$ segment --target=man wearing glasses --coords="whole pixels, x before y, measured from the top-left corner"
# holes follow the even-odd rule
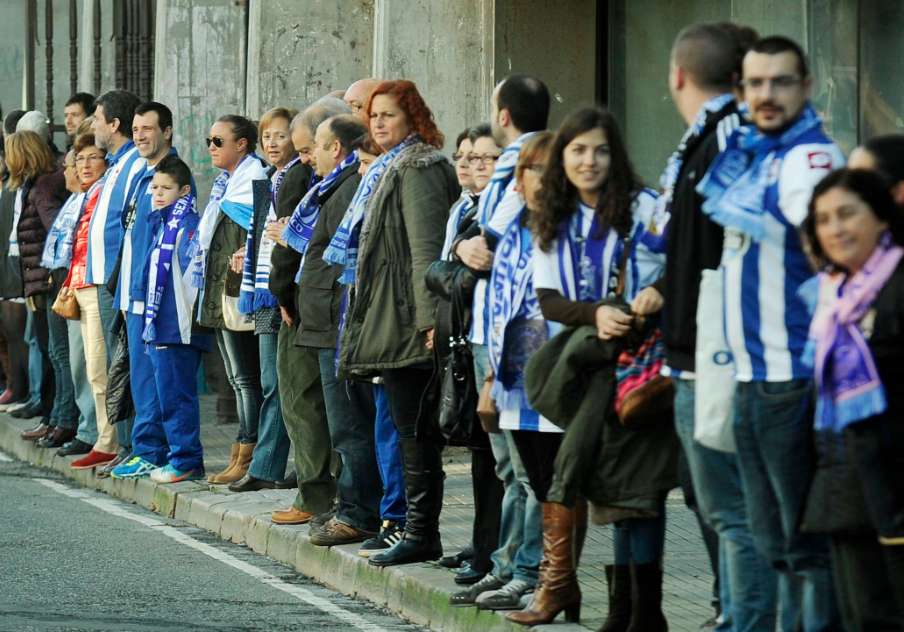
[[[780,617],[784,630],[801,623],[803,630],[836,630],[842,628],[835,605],[826,539],[800,533],[796,527],[813,467],[810,447],[812,420],[812,372],[802,361],[809,328],[809,311],[796,291],[812,274],[797,231],[806,216],[814,184],[845,161],[842,154],[823,129],[821,120],[809,102],[811,82],[804,53],[796,43],[784,37],[769,37],[756,42],[744,58],[740,84],[752,124],[741,127],[728,138],[726,149],[718,156],[697,189],[706,198],[702,211],[726,230],[723,254],[725,332],[733,358],[737,385],[734,400],[734,434],[749,523],[756,548],[779,571]]]

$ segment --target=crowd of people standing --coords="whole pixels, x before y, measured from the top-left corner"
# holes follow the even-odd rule
[[[612,564],[606,565],[609,607],[602,632],[666,631],[662,589],[667,493],[680,486],[698,521],[715,577],[712,627],[721,630],[903,630],[904,613],[904,405],[895,388],[904,367],[904,136],[871,138],[846,160],[809,100],[811,78],[806,57],[796,42],[725,22],[685,27],[673,44],[668,75],[669,92],[687,128],[654,187],[638,177],[615,116],[599,107],[579,108],[549,131],[550,91],[537,77],[515,73],[498,82],[489,104],[492,119],[461,131],[450,162],[432,112],[412,81],[364,79],[301,108],[275,106],[255,121],[234,113],[213,120],[206,142],[216,177],[203,208],[189,167],[175,151],[171,109],[121,90],[73,96],[65,106],[68,147],[60,152],[40,111],[6,115],[0,208],[0,332],[4,341],[2,411],[40,422],[21,437],[73,459],[69,467],[119,479],[146,477],[160,484],[205,480],[236,493],[297,486],[295,502],[271,515],[274,524],[310,525],[310,542],[321,546],[360,543],[359,553],[377,567],[436,560],[456,570],[452,605],[509,611],[508,619],[526,626],[579,618],[582,599],[576,573],[589,520],[614,527]],[[227,468],[205,471],[197,379],[204,353],[219,354],[235,399],[238,428]],[[470,448],[475,509],[471,546],[442,558],[443,447],[451,444]]]

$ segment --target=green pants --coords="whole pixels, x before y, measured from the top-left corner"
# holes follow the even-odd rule
[[[294,346],[296,328],[282,324],[278,336],[277,365],[280,398],[285,425],[294,448],[294,459],[298,480],[298,492],[294,505],[297,509],[317,515],[330,510],[336,493],[335,481],[330,470],[332,451],[319,367],[319,350],[315,348]]]

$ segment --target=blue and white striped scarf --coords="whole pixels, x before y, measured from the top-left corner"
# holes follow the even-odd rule
[[[49,270],[69,267],[72,257],[72,250],[78,223],[83,207],[83,203],[87,196],[85,192],[71,194],[64,204],[54,221],[48,234],[41,260],[41,266]]]
[[[454,204],[450,210],[449,217],[446,227],[445,239],[442,251],[442,259],[447,259],[450,253],[453,244],[460,231],[460,225],[463,218],[473,209],[475,204],[473,194],[467,190],[463,190],[460,197]]]
[[[282,236],[288,245],[299,253],[304,254],[317,224],[323,198],[331,191],[342,172],[358,162],[357,152],[351,152],[326,176],[311,187],[296,207],[290,219],[283,232]]]
[[[264,226],[258,227],[253,212],[246,238],[245,255],[243,262],[242,279],[237,308],[241,313],[249,314],[261,309],[278,307],[278,301],[269,290],[270,262],[274,242],[264,235],[259,234],[264,231],[268,222],[277,217],[275,209],[278,194],[288,170],[301,160],[297,156],[272,176],[271,199]]]
[[[192,268],[192,286],[203,288],[207,255],[217,224],[220,210],[244,229],[248,231],[253,211],[253,195],[252,184],[253,180],[266,179],[267,175],[261,159],[253,153],[243,157],[239,164],[231,175],[226,171],[222,171],[214,180],[209,200],[188,253],[195,259]]]
[[[527,139],[534,135],[534,132],[523,134],[505,148],[497,160],[493,174],[486,188],[481,194],[477,215],[480,226],[486,228],[496,209],[505,194],[506,190],[514,175],[514,171],[522,146]]]
[[[737,128],[728,140],[726,149],[718,155],[697,187],[697,192],[707,199],[702,206],[703,212],[715,222],[725,227],[736,229],[748,235],[756,242],[762,241],[766,231],[764,219],[765,207],[764,196],[771,183],[769,169],[773,153],[794,143],[805,134],[821,126],[822,122],[812,105],[808,104],[793,125],[780,134],[765,134],[751,124]]]
[[[150,255],[147,298],[145,303],[143,340],[148,341],[156,339],[157,335],[155,324],[164,289],[168,280],[174,254],[177,236],[186,215],[194,211],[194,197],[189,193],[175,202],[168,220],[164,225],[160,238]],[[159,211],[165,217],[166,208]]]
[[[400,143],[382,155],[373,162],[362,179],[337,231],[323,255],[323,259],[330,263],[344,266],[339,279],[341,284],[354,284],[360,234],[368,202],[376,189],[377,184],[389,165],[406,149],[421,141],[417,134],[411,134]]]

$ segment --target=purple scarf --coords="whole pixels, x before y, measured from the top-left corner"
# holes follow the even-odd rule
[[[884,412],[887,407],[885,392],[867,342],[858,325],[873,303],[879,292],[895,270],[904,253],[904,248],[892,244],[890,235],[886,233],[868,260],[858,272],[841,280],[826,273],[819,273],[820,295],[833,294],[828,301],[822,300],[811,325],[810,336],[815,342],[815,378],[818,392],[815,423],[816,429],[839,432],[851,424]]]

